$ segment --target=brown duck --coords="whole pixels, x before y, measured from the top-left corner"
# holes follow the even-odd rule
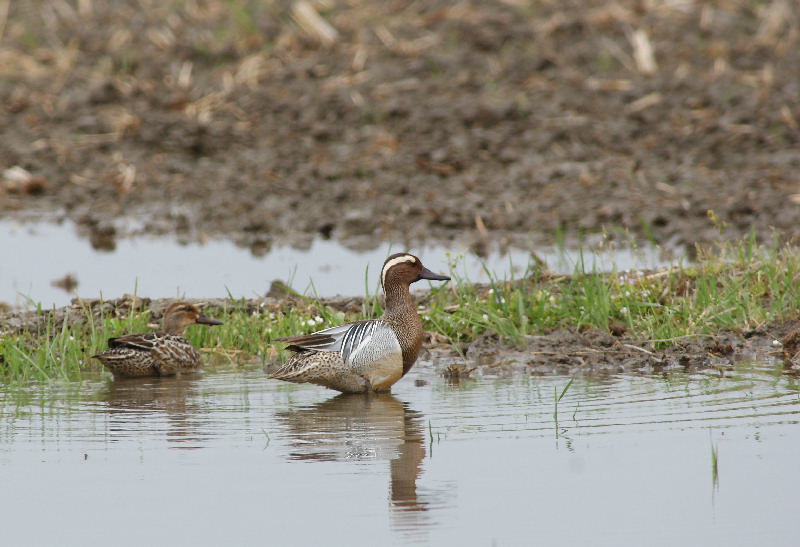
[[[269,377],[297,383],[309,382],[344,392],[388,391],[415,363],[423,340],[422,326],[409,292],[410,284],[422,279],[447,281],[450,277],[434,273],[424,267],[419,259],[411,254],[399,253],[387,257],[381,272],[381,282],[386,298],[384,315],[380,318],[349,323],[319,331],[308,335],[276,339],[289,344],[286,349],[296,352],[284,365]]]
[[[107,350],[92,356],[97,359],[117,377],[168,376],[181,372],[198,370],[201,366],[200,354],[183,335],[185,327],[193,323],[212,325],[219,325],[223,322],[204,316],[195,305],[187,302],[174,302],[169,305],[164,312],[162,320],[162,331],[148,334],[132,334],[109,339]]]

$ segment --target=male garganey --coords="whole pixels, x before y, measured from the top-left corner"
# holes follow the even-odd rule
[[[309,382],[344,392],[386,391],[410,369],[416,360],[423,341],[422,326],[409,292],[409,285],[421,279],[449,281],[449,276],[436,274],[425,268],[417,257],[404,252],[387,257],[381,272],[381,283],[386,297],[384,315],[377,319],[364,320],[325,329],[308,335],[275,339],[288,343],[287,349],[296,352],[284,365],[268,377],[298,383]]]
[[[117,377],[167,376],[186,371],[194,371],[201,367],[200,354],[183,335],[184,327],[194,323],[213,325],[219,325],[223,322],[204,316],[197,307],[187,302],[174,302],[167,307],[163,315],[161,332],[145,334],[132,334],[109,339],[107,350],[92,356],[100,361]]]

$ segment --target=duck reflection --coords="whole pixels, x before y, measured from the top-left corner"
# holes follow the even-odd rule
[[[153,377],[114,379],[107,382],[105,390],[100,392],[99,399],[105,402],[110,419],[109,431],[113,441],[133,437],[148,436],[152,438],[164,432],[168,441],[179,443],[181,448],[200,448],[202,442],[207,436],[202,433],[201,409],[190,401],[197,400],[199,376],[190,374],[176,377]],[[165,415],[167,419],[166,424],[162,419]]]
[[[342,461],[389,460],[390,470],[390,503],[393,509],[399,511],[426,511],[430,502],[418,494],[416,484],[425,455],[423,415],[409,408],[408,404],[387,393],[368,394],[341,394],[316,405],[276,414],[277,418],[285,427],[290,436],[289,445],[289,460]]]

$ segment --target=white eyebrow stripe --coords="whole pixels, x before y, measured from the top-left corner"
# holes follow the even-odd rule
[[[381,276],[381,280],[382,284],[385,284],[385,277],[391,267],[404,262],[416,263],[416,258],[412,255],[404,255],[393,259],[389,261],[384,265]]]

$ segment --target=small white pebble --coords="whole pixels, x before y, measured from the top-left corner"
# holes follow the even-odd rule
[[[772,344],[774,347],[778,347],[782,346],[781,342],[778,340],[774,340],[773,339]]]

